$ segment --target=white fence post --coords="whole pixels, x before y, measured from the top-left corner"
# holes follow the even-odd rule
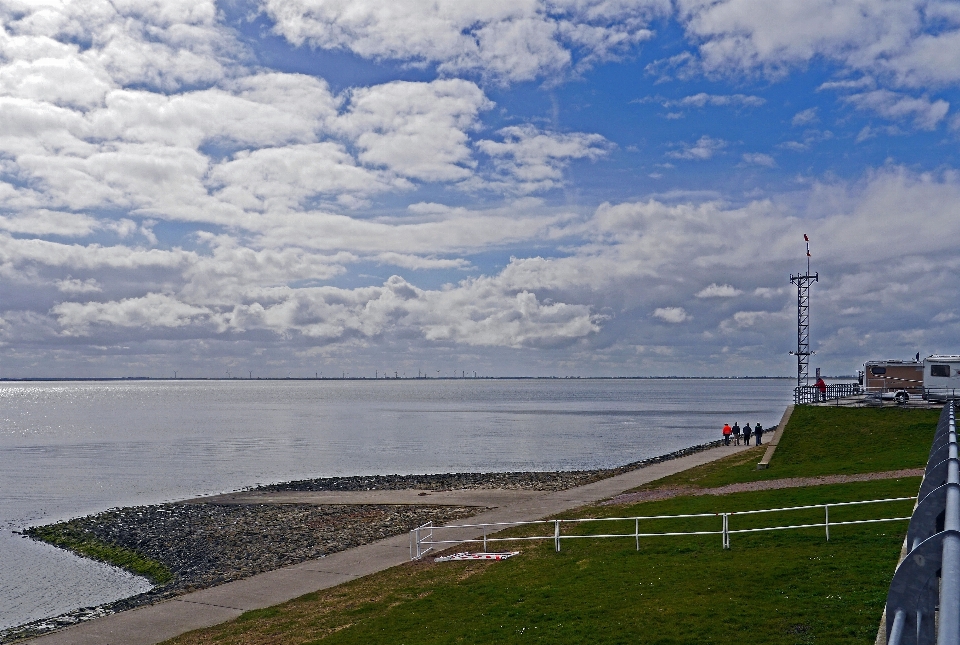
[[[826,541],[829,541],[830,537],[829,530],[829,504],[824,504],[825,512],[825,523],[826,537]]]
[[[830,522],[828,509],[832,506],[844,506],[915,500],[916,497],[840,502],[792,507],[751,510],[731,512],[649,516],[541,520],[531,521],[506,522],[435,526],[432,521],[411,529],[409,546],[411,559],[419,559],[444,545],[466,542],[482,542],[485,553],[489,547],[489,541],[536,540],[548,540],[553,537],[556,552],[561,552],[561,539],[594,538],[622,538],[634,537],[636,550],[639,551],[639,540],[640,536],[722,535],[722,549],[731,549],[731,533],[750,533],[794,529],[804,529],[824,526],[828,542]],[[743,528],[733,531],[730,526],[730,518],[734,515],[809,510],[824,507],[825,519],[823,524],[813,523],[794,525],[781,525],[752,528]],[[722,521],[721,530],[703,531],[651,533],[640,534],[639,519],[660,520],[690,518],[705,518],[720,516]],[[634,533],[594,534],[579,534],[575,531],[566,537],[561,534],[561,523],[565,521],[578,523],[589,522],[623,522],[634,519]],[[554,528],[553,534],[530,536],[490,538],[489,533],[491,526],[497,531],[503,527],[525,525],[548,526],[552,523]],[[482,529],[482,538],[444,540],[439,536],[435,538],[434,529],[477,529]],[[883,517],[883,518],[835,522],[836,525],[855,525],[909,520],[909,517]],[[958,472],[956,478],[960,483],[960,467],[956,467]],[[957,497],[960,498],[960,485],[957,485]],[[960,548],[958,548],[957,562],[960,563]],[[958,546],[960,546],[960,530],[958,530]],[[960,572],[957,577],[960,581]]]

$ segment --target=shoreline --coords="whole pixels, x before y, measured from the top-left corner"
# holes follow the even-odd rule
[[[181,381],[222,381],[226,382],[287,381],[374,381],[378,382],[399,381],[419,381],[522,380],[793,380],[795,376],[492,376],[386,377],[353,376],[339,377],[332,376],[298,377],[254,377],[250,378],[238,377],[166,377],[130,376],[128,377],[1,377],[0,382],[78,382]],[[824,378],[843,380],[856,380],[856,375],[850,376],[825,376]]]
[[[105,542],[149,555],[174,572],[175,581],[144,593],[94,607],[84,607],[56,616],[0,630],[0,643],[9,643],[49,633],[78,623],[167,600],[188,593],[353,548],[405,532],[426,521],[450,521],[481,513],[485,507],[472,506],[304,504],[220,504],[200,498],[165,504],[119,508],[46,526],[63,526]],[[717,440],[608,469],[568,471],[493,473],[449,473],[426,475],[390,475],[318,478],[247,488],[244,492],[413,490],[432,491],[487,489],[562,491],[714,448],[723,442]],[[299,532],[296,540],[284,528],[297,521],[313,530]],[[282,553],[264,548],[278,539]]]

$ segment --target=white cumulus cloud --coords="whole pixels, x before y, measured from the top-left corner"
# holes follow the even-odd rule
[[[359,159],[364,164],[385,168],[398,175],[428,181],[454,181],[470,178],[475,162],[470,151],[468,131],[476,127],[478,113],[494,106],[478,86],[471,82],[458,79],[450,79],[424,83],[398,81],[367,88],[358,88],[350,91],[349,108],[338,120],[337,129],[351,137],[360,150]]]
[[[696,297],[701,298],[728,298],[740,295],[742,291],[728,284],[721,285],[713,283],[703,289],[696,294]]]
[[[725,148],[727,146],[727,142],[721,139],[714,138],[707,135],[703,135],[694,143],[683,143],[679,144],[679,149],[667,152],[667,156],[672,158],[681,159],[702,161],[710,159]]]
[[[763,153],[744,153],[742,156],[743,161],[748,164],[761,166],[771,168],[773,168],[777,166],[775,159],[770,155]]]
[[[813,107],[801,111],[795,114],[791,121],[792,125],[797,126],[807,125],[815,122],[819,120],[817,113],[819,108]]]
[[[596,134],[544,132],[530,125],[505,127],[498,132],[503,141],[481,140],[476,145],[480,150],[491,157],[505,184],[513,184],[519,193],[528,193],[553,188],[561,185],[564,167],[572,160],[579,159],[595,160],[608,152],[609,144],[602,136]]]
[[[694,107],[701,108],[708,105],[713,106],[756,107],[764,105],[767,101],[761,97],[741,94],[722,95],[710,94],[701,92],[694,95],[687,96],[676,100],[665,100],[660,103],[665,107]]]
[[[666,307],[654,309],[653,316],[667,323],[676,324],[684,322],[690,319],[690,317],[683,307]]]
[[[878,89],[874,91],[846,96],[844,100],[862,110],[871,110],[886,118],[895,121],[912,120],[916,128],[927,130],[933,130],[945,117],[949,109],[949,103],[943,99],[931,100],[927,97],[912,97],[887,90]]]
[[[530,80],[580,70],[596,62],[618,57],[653,35],[648,26],[651,21],[670,12],[666,0],[642,0],[638,2],[611,2],[607,0],[561,1],[526,0],[515,3],[443,0],[430,3],[408,0],[263,0],[262,7],[275,23],[274,30],[296,45],[307,43],[325,49],[345,49],[365,58],[398,60],[415,64],[434,64],[442,74],[472,73],[506,82]]]
[[[851,71],[883,76],[897,86],[916,87],[960,82],[960,17],[951,3],[927,0],[853,0],[846,2],[815,0],[796,2],[789,0],[681,0],[677,6],[679,16],[689,36],[698,42],[699,63],[708,72],[727,74],[754,72],[777,76],[820,57],[836,61]]]

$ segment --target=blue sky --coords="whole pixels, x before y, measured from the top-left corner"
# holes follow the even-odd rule
[[[813,294],[813,364],[830,373],[852,373],[864,360],[958,351],[957,251],[960,230],[957,92],[960,75],[960,10],[953,2],[695,0],[466,2],[275,0],[215,2],[0,2],[0,376],[222,376],[229,372],[267,376],[475,371],[487,375],[789,375],[795,372],[795,297],[787,277],[804,266],[803,234],[810,234],[819,281]]]

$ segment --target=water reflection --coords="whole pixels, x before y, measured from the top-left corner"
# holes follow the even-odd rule
[[[486,380],[410,381],[160,381],[0,384],[0,538],[0,628],[141,592],[146,582],[12,535],[11,530],[124,505],[156,503],[265,483],[320,476],[467,471],[546,470],[607,467],[660,454],[715,438],[724,421],[776,423],[791,395],[790,380]]]

